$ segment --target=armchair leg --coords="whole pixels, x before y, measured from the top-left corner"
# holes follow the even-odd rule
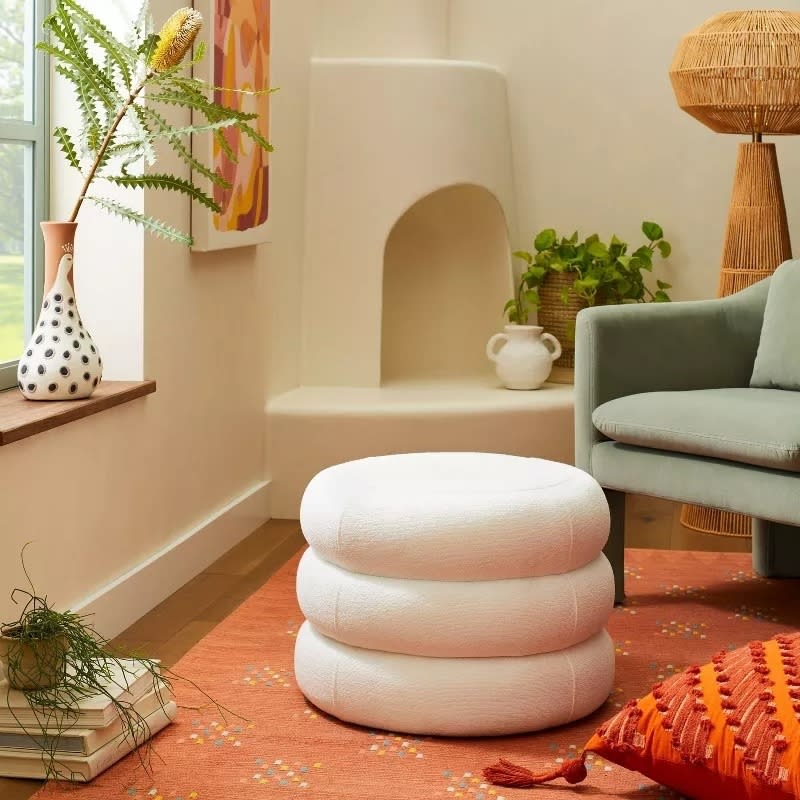
[[[609,537],[605,547],[604,552],[612,567],[615,584],[615,603],[620,604],[624,602],[624,541],[625,519],[625,493],[615,490],[603,489],[609,506],[611,520]]]
[[[752,519],[752,556],[754,570],[763,577],[776,577],[793,578],[800,577],[800,527],[758,519]]]

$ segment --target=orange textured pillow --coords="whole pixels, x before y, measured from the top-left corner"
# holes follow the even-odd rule
[[[733,652],[721,651],[705,666],[691,666],[682,673],[655,685],[649,695],[631,702],[599,728],[584,748],[581,758],[564,763],[552,772],[538,775],[503,760],[484,770],[485,779],[495,784],[525,788],[561,777],[575,784],[587,777],[582,759],[589,750],[626,768],[640,772],[651,779],[697,800],[800,800],[800,633],[780,636],[766,642],[754,642]]]

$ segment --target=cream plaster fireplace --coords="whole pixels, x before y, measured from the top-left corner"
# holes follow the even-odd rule
[[[382,4],[378,15],[371,0],[342,0],[365,21],[357,30],[336,31],[337,14],[322,22],[317,54],[312,61],[307,171],[306,248],[303,266],[302,349],[301,386],[272,399],[268,407],[267,446],[273,466],[273,516],[296,517],[301,493],[314,472],[336,462],[390,452],[429,450],[484,450],[572,461],[572,387],[550,385],[534,393],[502,390],[485,355],[485,341],[503,326],[502,308],[513,287],[510,242],[514,240],[514,187],[505,77],[492,65],[447,59],[445,3],[438,0],[408,0]]]

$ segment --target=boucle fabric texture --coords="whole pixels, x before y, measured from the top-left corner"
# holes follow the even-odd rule
[[[330,467],[316,476],[307,487],[301,506],[301,527],[311,547],[299,566],[297,596],[307,621],[299,632],[295,656],[297,684],[313,704],[345,721],[408,733],[465,736],[510,734],[563,724],[590,713],[604,702],[614,680],[613,646],[603,628],[613,607],[614,583],[609,563],[600,552],[610,529],[605,494],[593,478],[572,466],[543,460],[488,453],[416,453],[367,458]]]
[[[603,554],[578,569],[558,575],[483,581],[441,581],[388,578],[351,572],[326,562],[310,549],[304,555],[298,568],[297,591],[301,611],[319,633],[347,644],[368,649],[440,657],[520,656],[558,650],[581,642],[598,632],[607,622],[614,600],[614,582],[610,565]]]
[[[354,572],[389,577],[460,581],[517,578],[564,573],[594,561],[608,537],[609,514],[603,491],[592,477],[572,466],[544,460],[488,453],[413,453],[361,459],[325,469],[312,479],[303,496],[300,513],[301,527],[310,545],[322,559]]]
[[[571,648],[532,656],[452,659],[399,654],[356,648],[322,636],[306,621],[298,633],[295,655],[295,678],[303,694],[324,711],[346,721],[375,728],[429,735],[481,736],[517,733],[557,726],[585,716],[604,703],[614,685],[614,643],[604,630]]]

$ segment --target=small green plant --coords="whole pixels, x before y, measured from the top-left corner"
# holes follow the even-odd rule
[[[653,268],[653,256],[656,249],[664,259],[670,255],[671,245],[664,238],[663,230],[657,223],[645,221],[640,228],[648,241],[629,254],[628,244],[613,235],[609,243],[602,242],[596,233],[580,242],[577,230],[568,238],[559,236],[553,228],[542,230],[534,239],[534,252],[516,251],[513,255],[525,262],[526,266],[519,279],[515,296],[505,304],[504,312],[511,323],[527,324],[530,309],[540,306],[540,288],[550,273],[569,273],[575,280],[561,291],[561,301],[566,305],[572,296],[579,298],[588,306],[634,302],[666,302],[671,300],[666,291],[672,286],[660,280],[656,281],[657,289],[653,291],[645,285],[643,272],[651,272]]]
[[[200,13],[187,7],[175,11],[157,34],[153,32],[147,0],[143,4],[128,38],[122,41],[76,0],[54,0],[53,12],[43,21],[50,40],[36,45],[55,61],[55,71],[72,84],[81,118],[81,128],[74,133],[59,125],[53,135],[69,165],[81,174],[82,185],[68,221],[75,222],[84,200],[138,225],[159,236],[191,246],[191,236],[95,190],[98,183],[135,190],[143,188],[179,192],[216,213],[222,210],[219,203],[193,180],[150,169],[157,161],[157,145],[164,144],[182,161],[211,185],[226,190],[232,186],[221,174],[200,161],[190,149],[191,135],[212,134],[230,162],[236,163],[236,155],[225,136],[226,129],[233,128],[252,141],[254,147],[272,150],[272,146],[251,123],[259,115],[232,108],[210,99],[215,87],[185,74],[184,61],[203,23]],[[188,125],[173,125],[167,120],[169,107],[191,110],[195,121]],[[226,90],[245,95],[264,94],[271,89],[237,90],[231,87]],[[205,56],[202,42],[189,63],[196,64]]]
[[[46,596],[38,595],[25,564],[24,555],[29,543],[21,551],[22,567],[30,589],[15,588],[10,595],[14,603],[25,602],[17,619],[0,625],[4,666],[9,683],[21,691],[35,714],[36,725],[21,722],[9,702],[7,708],[14,716],[22,732],[40,741],[47,779],[75,780],[77,776],[66,768],[58,758],[61,736],[75,726],[82,700],[97,695],[105,696],[122,723],[122,737],[131,743],[145,771],[149,774],[151,761],[150,731],[146,719],[136,708],[133,701],[117,697],[113,687],[127,687],[142,673],[148,676],[148,691],[155,691],[162,710],[171,699],[173,680],[184,681],[200,691],[223,718],[229,711],[215,702],[199,687],[164,667],[156,660],[122,652],[94,629],[87,616],[70,611],[57,611],[50,607]]]

